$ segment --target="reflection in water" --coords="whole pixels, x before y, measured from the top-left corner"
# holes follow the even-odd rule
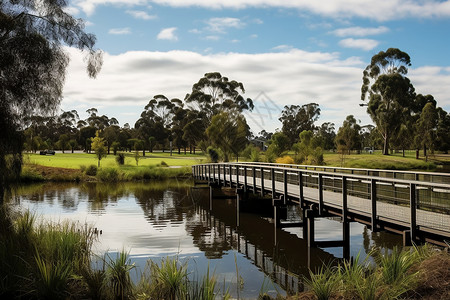
[[[47,219],[58,221],[64,219],[69,219],[92,224],[103,231],[95,250],[98,254],[111,251],[129,250],[134,261],[143,269],[148,258],[157,259],[170,255],[177,255],[183,259],[189,259],[192,268],[201,273],[206,271],[208,264],[230,287],[230,292],[235,293],[237,280],[235,262],[237,260],[239,274],[244,280],[244,288],[239,292],[242,297],[256,297],[269,276],[276,284],[272,287],[295,291],[303,287],[297,275],[308,275],[308,267],[314,269],[341,256],[342,249],[308,249],[306,241],[302,239],[302,230],[297,228],[286,230],[276,229],[272,223],[256,214],[240,212],[238,225],[235,199],[216,199],[210,211],[209,190],[191,189],[192,182],[171,180],[161,182],[104,184],[97,183],[69,184],[44,184],[20,187],[12,203],[21,208],[28,208]],[[367,253],[372,245],[391,248],[400,243],[400,238],[384,233],[372,233],[363,226],[353,222],[351,229],[351,250],[354,257],[359,250]],[[316,238],[338,239],[342,237],[342,231],[335,221],[321,220],[316,223]],[[299,216],[295,208],[288,212],[289,218],[294,219]]]

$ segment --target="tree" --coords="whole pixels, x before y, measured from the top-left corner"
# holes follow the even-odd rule
[[[6,0],[0,2],[0,68],[1,72],[0,79],[1,90],[0,95],[0,153],[0,201],[3,201],[5,187],[8,181],[20,173],[21,165],[21,153],[23,145],[20,130],[23,126],[23,118],[40,112],[47,113],[54,111],[60,103],[68,57],[63,50],[63,45],[73,46],[88,53],[87,60],[87,71],[90,76],[95,77],[101,66],[101,52],[94,50],[95,36],[84,32],[84,20],[74,18],[65,12],[68,4],[64,1],[42,1],[32,0],[28,1],[20,0],[16,1]]]
[[[229,112],[223,112],[216,115],[212,118],[211,125],[207,128],[206,133],[214,145],[223,151],[225,161],[228,161],[231,154],[234,154],[238,161],[238,154],[244,149],[248,142],[248,138],[250,134],[249,128],[243,115],[237,112],[233,113]]]
[[[67,134],[62,134],[59,139],[59,145],[62,151],[63,154],[65,150],[69,143],[70,138],[69,137]]]
[[[92,137],[91,149],[95,151],[95,154],[98,160],[98,167],[100,167],[100,163],[101,159],[107,156],[107,149],[105,145],[105,140],[99,136],[99,130],[98,132],[97,130],[96,135],[93,139]]]
[[[223,77],[219,72],[214,72],[210,73],[206,73],[198,82],[193,85],[191,93],[186,95],[185,99],[186,103],[197,106],[192,109],[204,112],[207,120],[210,121],[214,115],[224,111],[236,110],[241,113],[244,110],[251,110],[254,108],[253,101],[249,98],[245,99],[242,94],[244,94],[245,90],[243,84],[234,80],[230,81],[227,77]]]
[[[302,163],[307,164],[322,165],[324,164],[323,157],[323,149],[319,145],[321,142],[320,138],[314,135],[312,131],[306,130],[299,133],[299,142],[293,145],[293,148],[295,152],[295,157],[294,161],[297,163],[302,164]]]
[[[350,153],[350,150],[356,149],[360,149],[361,145],[360,132],[361,128],[357,121],[353,115],[348,115],[343,123],[342,127],[340,127],[336,136],[335,142],[339,152],[343,154]]]
[[[300,106],[296,105],[285,106],[279,119],[282,123],[282,132],[288,137],[290,141],[290,145],[294,144],[298,140],[300,132],[307,130],[311,131],[315,131],[316,127],[314,126],[314,122],[318,120],[320,113],[320,109],[318,103],[311,103]]]
[[[417,135],[416,137],[420,145],[423,146],[424,152],[425,157],[427,162],[428,160],[427,148],[433,151],[435,143],[436,138],[436,134],[438,122],[438,115],[435,107],[433,103],[429,102],[424,107],[421,114],[419,119],[417,122]]]
[[[321,148],[324,149],[330,150],[335,148],[335,146],[334,141],[336,136],[335,129],[335,124],[330,122],[325,122],[319,127],[318,128],[316,137],[318,140]]]
[[[377,127],[384,140],[383,155],[389,155],[389,142],[392,136],[396,135],[403,121],[403,117],[409,115],[414,105],[415,94],[414,87],[406,76],[408,71],[407,67],[411,65],[409,55],[395,48],[390,48],[385,52],[382,51],[372,57],[371,63],[367,66],[363,73],[363,82],[361,100],[369,100],[367,111]]]
[[[68,143],[71,148],[71,152],[74,153],[74,150],[78,145],[77,141],[74,139],[70,139]]]
[[[290,143],[289,138],[282,132],[275,132],[271,137],[270,144],[265,154],[266,154],[266,160],[269,162],[273,162],[276,158],[281,156],[281,154],[289,149]]]

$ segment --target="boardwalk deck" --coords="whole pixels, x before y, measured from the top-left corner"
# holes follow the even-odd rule
[[[274,165],[246,164],[209,164],[193,166],[193,172],[195,177],[210,181],[220,182],[227,185],[243,187],[246,191],[263,194],[270,194],[274,197],[282,196],[291,202],[300,204],[303,208],[314,203],[319,209],[319,213],[323,211],[330,213],[347,217],[373,226],[375,230],[379,228],[388,228],[392,231],[399,232],[410,230],[413,238],[434,236],[443,241],[450,239],[450,184],[390,178],[384,178],[377,176],[368,176],[343,173],[280,167]],[[438,174],[439,181],[447,182],[446,174]]]

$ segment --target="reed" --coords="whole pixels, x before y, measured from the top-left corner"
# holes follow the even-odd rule
[[[130,271],[135,268],[135,264],[130,262],[129,253],[124,250],[120,251],[115,258],[111,258],[110,254],[106,254],[105,261],[107,266],[106,273],[106,278],[108,286],[111,292],[114,299],[127,299],[132,298],[133,294],[133,284],[130,275]]]
[[[316,274],[310,271],[310,279],[305,278],[305,282],[314,293],[318,300],[325,300],[329,299],[338,292],[339,282],[339,276],[338,272],[330,266],[323,265]]]
[[[149,261],[151,274],[150,278],[153,286],[153,293],[156,299],[168,299],[172,300],[179,299],[183,299],[187,296],[188,280],[187,263],[180,263],[178,257],[171,258],[167,257],[162,259],[160,265],[152,261]]]

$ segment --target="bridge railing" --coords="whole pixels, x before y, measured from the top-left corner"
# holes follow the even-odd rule
[[[409,180],[421,181],[450,184],[450,173],[431,172],[421,171],[413,171],[391,170],[375,169],[353,168],[318,166],[307,165],[287,164],[283,164],[259,162],[253,162],[250,164],[254,165],[282,167],[296,169],[319,171],[357,175],[380,177]],[[249,164],[247,163],[238,163],[241,164]]]
[[[287,198],[297,198],[300,203],[305,199],[309,201],[318,203],[320,207],[328,205],[345,208],[355,205],[367,213],[371,214],[372,222],[376,222],[377,218],[399,219],[410,225],[414,230],[419,226],[442,230],[450,232],[450,184],[365,175],[331,172],[279,166],[271,164],[235,163],[218,163],[216,164],[206,164],[193,166],[194,176],[208,180],[217,180],[226,185],[233,185],[237,183],[245,189],[250,189],[254,192],[266,193],[270,192],[274,195],[283,195]],[[389,210],[393,207],[405,207],[409,210]],[[379,205],[384,202],[395,206]],[[350,201],[358,201],[356,204]],[[308,193],[304,191],[308,188]]]

